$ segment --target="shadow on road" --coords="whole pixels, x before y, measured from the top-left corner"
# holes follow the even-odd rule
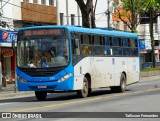
[[[63,101],[67,100],[82,99],[78,97],[76,92],[64,92],[62,93],[51,93],[47,95],[47,100],[46,98],[45,102],[48,101]],[[29,97],[24,97],[16,98],[12,97],[9,99],[4,99],[0,100],[0,103],[4,103],[15,102],[37,102],[35,101],[41,102],[37,100],[35,96],[27,96]],[[93,97],[107,95],[114,94],[116,93],[112,93],[109,89],[107,90],[108,89],[103,90],[105,89],[101,90],[93,90],[90,96],[88,97]],[[126,90],[127,92],[132,90]]]

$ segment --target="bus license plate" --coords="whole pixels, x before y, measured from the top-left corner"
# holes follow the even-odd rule
[[[38,86],[38,88],[47,88],[47,86]]]

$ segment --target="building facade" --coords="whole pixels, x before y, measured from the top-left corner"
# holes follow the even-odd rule
[[[0,0],[0,87],[1,87],[3,83],[2,81],[2,77],[11,78],[9,79],[15,78],[15,54],[11,47],[12,39],[14,38],[15,40],[16,36],[16,31],[14,31],[13,14],[12,10],[12,6],[11,4],[7,4],[6,1]],[[11,3],[14,0],[10,0]]]

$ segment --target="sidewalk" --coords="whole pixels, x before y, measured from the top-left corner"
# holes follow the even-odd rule
[[[4,98],[19,97],[34,96],[35,96],[34,92],[32,90],[32,92],[18,91],[16,90],[15,85],[16,84],[8,84],[7,87],[4,87],[0,88],[0,99]]]
[[[0,99],[4,98],[8,98],[15,97],[13,98],[17,97],[15,98],[22,97],[31,96],[35,96],[34,92],[33,91],[29,92],[25,92],[25,91],[20,92],[16,90],[15,89],[15,85],[14,84],[10,84],[8,85],[6,86],[8,87],[4,87],[0,88]],[[160,75],[158,76],[154,76],[146,77],[142,77],[140,81],[145,81],[156,80],[160,79]]]

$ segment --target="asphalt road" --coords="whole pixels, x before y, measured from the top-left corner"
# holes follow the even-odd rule
[[[76,121],[81,120],[98,120],[96,121],[102,120],[106,120],[106,118],[110,121],[114,120],[115,121],[120,120],[124,121],[137,120],[145,121],[156,120],[158,121],[160,118],[160,80],[158,79],[151,79],[153,80],[146,81],[142,81],[138,83],[128,86],[126,92],[122,93],[113,93],[107,88],[93,91],[91,96],[87,98],[78,98],[76,94],[77,93],[71,92],[73,93],[59,93],[49,94],[46,101],[37,101],[35,97],[33,96],[17,98],[4,99],[0,99],[0,112],[16,112],[20,113],[29,112],[29,113],[33,112],[37,113],[42,112],[42,115],[41,114],[36,116],[43,116],[53,117],[55,116],[59,118],[54,118],[55,121],[56,120],[68,120],[68,121],[72,120],[74,121],[76,117]],[[150,112],[154,112],[155,116],[159,117],[154,119],[150,118],[133,118],[133,116],[142,115],[140,114],[148,115],[153,114]],[[126,118],[127,114],[131,114],[132,118]],[[63,112],[54,114],[53,112]],[[67,112],[79,112],[77,113],[69,113]],[[87,118],[81,118],[79,117],[84,117],[87,116]],[[44,112],[52,112],[50,113],[44,114],[46,113]],[[63,119],[61,118],[66,117],[68,118]],[[49,118],[51,119],[46,119],[49,120],[53,120],[53,119]],[[41,120],[45,120],[45,119],[38,119]],[[70,120],[71,117],[75,117],[71,119]],[[17,120],[21,120],[23,119],[19,119]],[[88,113],[91,112],[93,113]],[[102,112],[104,113],[99,113]],[[119,112],[121,113],[116,113]],[[93,118],[95,119],[90,119]]]

